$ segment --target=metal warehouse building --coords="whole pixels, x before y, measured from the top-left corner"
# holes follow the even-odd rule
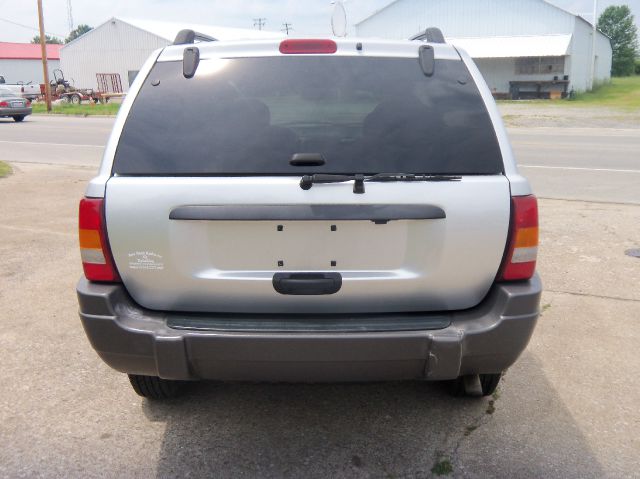
[[[126,92],[144,62],[154,50],[171,44],[180,30],[189,28],[221,40],[230,40],[254,38],[270,38],[282,36],[277,33],[246,29],[229,28],[213,26],[166,22],[113,18],[64,46],[61,50],[61,66],[66,78],[79,88],[99,88],[96,77],[98,73],[118,74],[121,81],[122,89]]]
[[[44,81],[41,48],[40,44],[0,42],[0,76],[4,77],[6,83],[25,83],[42,84]],[[62,45],[46,45],[47,52],[49,76],[52,78],[52,73],[54,69],[59,68],[60,49]]]
[[[474,58],[495,96],[513,98],[556,97],[572,90],[583,91],[591,88],[593,44],[593,26],[582,18],[542,0],[397,0],[357,24],[357,36],[396,39],[406,39],[432,26],[441,28],[448,42],[465,49]],[[612,50],[610,38],[597,31],[595,45],[595,83],[608,82],[611,75]]]

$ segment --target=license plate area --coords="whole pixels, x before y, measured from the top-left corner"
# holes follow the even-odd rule
[[[194,260],[199,249],[209,258],[209,267],[222,271],[296,271],[300,272],[319,271],[364,271],[397,270],[413,260],[412,253],[424,254],[429,228],[435,226],[434,222],[424,221],[402,220],[378,225],[371,221],[249,221],[185,222],[175,223],[175,228],[181,232],[176,235],[176,246]],[[188,252],[184,251],[184,244],[194,245]]]

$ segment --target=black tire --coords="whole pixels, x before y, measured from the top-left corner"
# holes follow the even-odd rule
[[[139,396],[154,400],[162,400],[174,398],[179,395],[181,388],[181,384],[179,381],[167,380],[157,377],[128,374],[128,376],[131,384],[134,390]]]
[[[25,115],[15,115],[17,116],[13,116],[14,121],[17,122],[21,122],[25,119]]]
[[[480,381],[481,383],[483,396],[488,396],[492,395],[495,391],[502,377],[502,372],[497,374],[480,374]]]
[[[497,374],[480,374],[479,377],[482,390],[482,396],[484,397],[492,395],[495,391],[499,383],[502,376],[502,372]],[[449,381],[448,384],[449,393],[455,397],[463,397],[468,396],[464,383],[464,377],[461,376],[454,380]]]
[[[75,94],[73,95],[72,95],[70,99],[72,104],[76,105],[80,105],[82,101],[82,99],[80,95]]]

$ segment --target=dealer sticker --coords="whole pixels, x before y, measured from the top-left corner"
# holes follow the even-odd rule
[[[139,251],[128,254],[129,260],[129,268],[135,270],[163,270],[164,268],[163,257],[155,253],[146,251]]]

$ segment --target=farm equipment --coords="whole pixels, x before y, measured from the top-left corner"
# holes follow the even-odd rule
[[[65,103],[80,104],[84,101],[90,101],[97,102],[101,101],[100,93],[92,89],[78,89],[71,85],[70,82],[65,79],[64,74],[60,69],[53,70],[54,80],[50,81],[51,87],[52,100],[60,100]],[[44,85],[41,85],[41,91],[44,95]]]

